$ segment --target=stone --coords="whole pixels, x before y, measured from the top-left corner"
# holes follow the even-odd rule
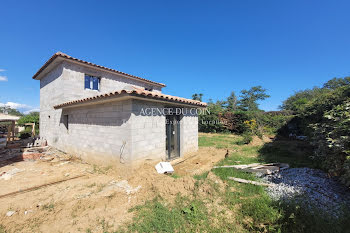
[[[6,216],[11,217],[14,213],[15,215],[15,211],[8,211],[6,214]]]

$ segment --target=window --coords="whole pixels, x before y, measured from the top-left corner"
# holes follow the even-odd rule
[[[69,122],[68,115],[64,115],[63,118],[63,123],[65,127],[67,130],[68,132],[69,126]]]
[[[89,75],[85,75],[85,89],[98,90],[99,90],[100,86],[100,78],[98,77],[91,76]]]

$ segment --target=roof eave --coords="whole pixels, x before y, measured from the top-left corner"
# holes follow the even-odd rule
[[[163,99],[159,99],[154,97],[148,96],[142,96],[132,93],[124,93],[122,94],[116,95],[112,95],[107,97],[101,98],[93,98],[87,101],[76,102],[72,101],[72,103],[58,105],[54,106],[54,109],[62,109],[92,105],[105,103],[115,101],[119,101],[129,99],[136,99],[149,101],[168,104],[171,105],[182,106],[187,107],[204,108],[208,106],[206,104],[202,102],[194,104],[195,103],[189,103],[177,101]]]
[[[44,76],[47,74],[50,69],[46,72],[45,72],[48,68],[52,68],[59,62],[65,60],[76,64],[83,65],[87,67],[110,73],[116,74],[123,77],[134,80],[146,83],[152,85],[162,87],[166,87],[166,85],[165,84],[156,82],[142,78],[112,69],[94,64],[89,62],[85,62],[85,61],[79,59],[73,58],[67,55],[61,55],[63,54],[59,52],[57,53],[56,53],[47,61],[45,63],[34,75],[32,78],[36,80],[40,80]]]

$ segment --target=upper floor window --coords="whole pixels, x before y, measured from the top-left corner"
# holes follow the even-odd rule
[[[88,75],[85,75],[85,89],[98,90],[100,89],[100,79],[101,78],[92,76]]]

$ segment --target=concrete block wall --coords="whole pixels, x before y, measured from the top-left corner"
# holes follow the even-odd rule
[[[166,137],[165,116],[161,114],[157,113],[151,115],[145,114],[143,110],[147,108],[162,109],[164,108],[164,104],[154,102],[138,100],[133,100],[132,109],[131,129],[132,137],[132,158],[135,162],[140,161],[146,159],[165,160],[166,156],[166,149],[165,145]]]
[[[199,150],[198,149],[198,116],[196,112],[195,112],[193,108],[185,108],[184,110],[184,114],[181,120],[181,126],[180,124],[181,133],[180,137],[182,147],[181,152],[184,156],[187,153],[195,151]]]
[[[63,67],[62,79],[64,80],[64,102],[94,96],[101,94],[108,93],[120,90],[124,88],[129,85],[141,88],[151,88],[155,91],[161,92],[161,88],[158,86],[148,84],[141,81],[129,79],[122,76],[103,71],[96,70],[91,68],[64,61],[62,65]],[[98,91],[96,90],[84,89],[85,85],[84,79],[86,74],[93,76],[100,77],[100,90]]]
[[[129,163],[133,161],[142,161],[146,159],[166,160],[166,137],[165,116],[161,114],[149,116],[141,114],[141,108],[164,108],[167,104],[135,99],[116,101],[100,104],[55,110],[53,106],[68,101],[113,91],[120,89],[127,85],[143,87],[144,83],[131,80],[124,80],[123,77],[114,76],[108,73],[98,72],[71,63],[63,62],[57,66],[40,81],[40,136],[46,139],[49,145],[71,154],[79,156],[88,161],[110,165],[119,164],[121,155],[122,162]],[[198,120],[197,115],[188,113],[181,118],[181,130],[180,139],[181,156],[198,149]],[[84,73],[101,77],[100,91],[84,90]],[[69,120],[68,131],[63,123],[63,117],[67,113]],[[160,88],[154,87],[160,92]]]
[[[61,78],[63,71],[63,65],[61,64],[56,67],[40,81],[40,136],[44,138],[48,141],[48,144],[55,144],[59,139],[59,123],[61,115],[61,110],[54,110],[53,106],[61,103],[64,98],[63,85],[64,87],[63,79]]]
[[[60,139],[55,146],[69,153],[80,156],[83,159],[89,161],[107,165],[119,165],[120,162],[130,163],[132,147],[131,142],[131,110],[132,100],[125,100],[74,108],[67,108],[62,111],[62,116],[67,114],[69,120],[68,131],[62,121],[60,123]]]

